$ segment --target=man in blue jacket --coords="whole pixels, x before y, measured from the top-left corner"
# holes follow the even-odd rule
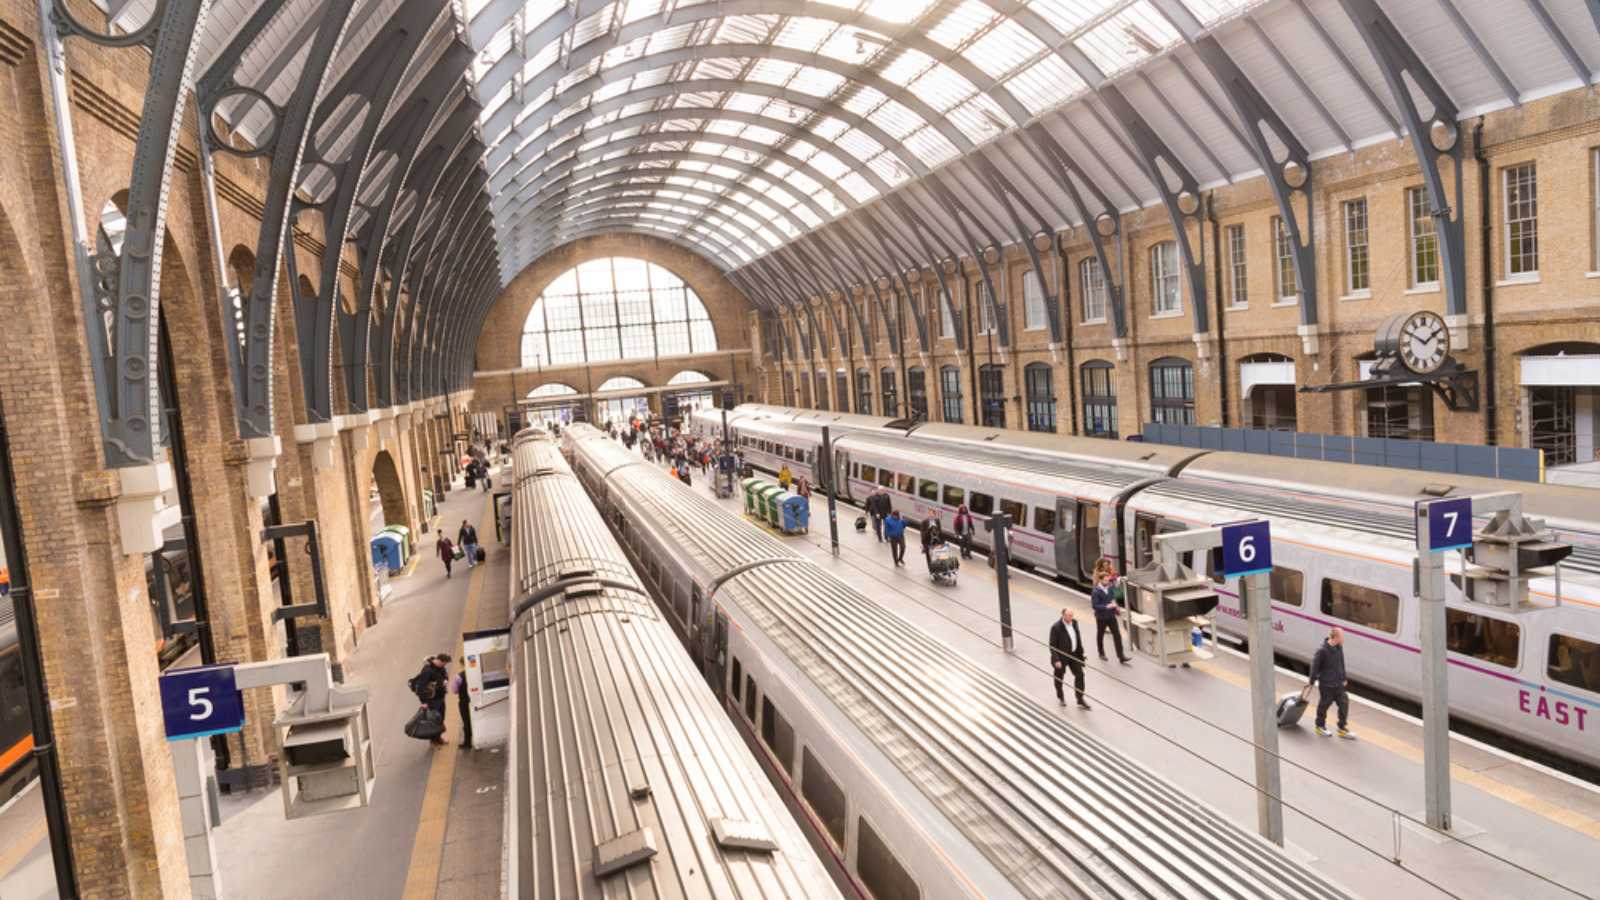
[[[1328,707],[1336,703],[1338,708],[1337,733],[1341,738],[1353,740],[1355,736],[1348,730],[1349,699],[1347,691],[1348,683],[1343,648],[1343,631],[1338,627],[1332,627],[1328,636],[1313,657],[1310,674],[1310,681],[1318,686],[1319,698],[1315,723],[1316,734],[1323,737],[1330,737],[1330,732],[1325,728]]]
[[[906,525],[898,510],[893,510],[885,521],[883,527],[884,535],[890,542],[894,564],[899,567],[904,564],[905,544],[904,534]]]
[[[1124,664],[1131,664],[1131,660],[1124,651],[1121,633],[1117,618],[1120,611],[1114,596],[1116,576],[1110,571],[1100,573],[1091,593],[1091,603],[1096,623],[1096,635],[1098,655],[1101,660],[1106,660],[1105,645],[1105,637],[1108,631],[1113,639],[1114,648],[1119,661]]]

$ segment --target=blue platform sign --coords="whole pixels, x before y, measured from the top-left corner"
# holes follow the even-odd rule
[[[240,731],[245,721],[243,700],[236,686],[233,668],[229,666],[208,666],[171,670],[163,673],[159,680],[166,735],[169,741],[189,739]]]
[[[1222,540],[1223,576],[1230,578],[1270,572],[1273,567],[1269,521],[1264,519],[1245,522],[1226,524],[1221,527]]]
[[[1473,543],[1472,498],[1433,500],[1426,504],[1428,547],[1431,552],[1440,552],[1468,547]]]

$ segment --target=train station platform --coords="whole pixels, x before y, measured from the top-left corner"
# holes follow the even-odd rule
[[[459,662],[463,631],[504,626],[509,574],[508,552],[495,541],[491,494],[462,488],[459,480],[439,508],[436,522],[452,540],[463,518],[472,521],[485,543],[487,561],[471,570],[460,562],[449,580],[432,552],[436,534],[421,535],[417,565],[391,582],[393,590],[378,625],[364,633],[348,667],[346,684],[370,690],[369,710],[377,751],[377,784],[369,808],[286,822],[278,788],[222,798],[222,824],[215,833],[225,896],[233,900],[354,897],[471,900],[494,900],[502,895],[501,868],[505,758],[499,747],[466,751],[456,746],[462,733],[453,697],[446,705],[447,745],[436,748],[403,735],[402,728],[418,707],[406,684],[428,655],[447,651]]]
[[[1454,832],[1447,836],[1425,827],[1421,720],[1354,697],[1350,724],[1357,741],[1318,738],[1308,714],[1299,726],[1280,731],[1286,850],[1361,896],[1563,898],[1600,896],[1600,788],[1457,734],[1452,742]],[[1256,821],[1247,657],[1224,646],[1212,660],[1167,670],[1139,657],[1130,666],[1088,657],[1087,688],[1090,711],[1060,706],[1058,714],[1168,778],[1195,797],[1254,829]],[[981,554],[964,562],[955,587],[931,584],[915,533],[909,533],[905,568],[893,567],[888,545],[853,529],[857,508],[839,504],[840,555],[830,554],[826,498],[813,495],[810,534],[783,538],[796,551],[813,558],[936,638],[1057,710],[1048,663],[1047,632],[1065,606],[1077,612],[1085,641],[1093,645],[1094,625],[1086,594],[1014,569],[1011,587],[1016,652],[1001,649],[995,575]],[[1277,696],[1300,689],[1305,677],[1279,668]],[[1358,682],[1362,660],[1353,654],[1347,661]],[[737,496],[726,503],[743,511]]]

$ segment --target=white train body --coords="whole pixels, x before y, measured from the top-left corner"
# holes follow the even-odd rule
[[[1577,548],[1556,579],[1535,579],[1530,593],[1539,609],[1510,614],[1469,602],[1451,585],[1450,698],[1453,715],[1569,758],[1600,766],[1600,507],[1586,490],[1239,454],[1232,454],[972,428],[762,408],[729,415],[729,429],[749,464],[771,470],[787,463],[795,474],[813,478],[820,442],[819,420],[835,416],[832,436],[842,498],[858,504],[874,490],[888,491],[895,507],[914,522],[936,516],[948,531],[958,503],[966,503],[977,524],[974,545],[987,550],[991,539],[982,524],[994,510],[1013,514],[1012,559],[1084,587],[1096,555],[1111,557],[1123,572],[1146,561],[1140,545],[1150,533],[1259,517],[1272,521],[1277,594],[1288,593],[1285,582],[1300,573],[1299,603],[1274,599],[1276,651],[1307,663],[1331,625],[1340,625],[1351,636],[1346,652],[1353,680],[1413,701],[1420,700],[1419,622],[1411,572],[1415,552],[1409,520],[1410,506],[1430,480],[1460,495],[1523,490],[1528,514],[1547,516],[1561,538]],[[1221,585],[1216,621],[1221,633],[1244,636],[1234,585]],[[1363,603],[1383,606],[1382,619],[1368,614]]]

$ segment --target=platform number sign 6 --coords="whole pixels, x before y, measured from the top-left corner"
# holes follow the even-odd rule
[[[234,671],[231,666],[209,666],[171,670],[162,674],[159,682],[166,736],[170,740],[182,740],[241,730],[245,720],[243,704],[235,682]]]
[[[1468,547],[1472,544],[1472,504],[1470,498],[1455,498],[1433,501],[1427,504],[1426,510],[1428,549],[1432,552],[1440,552]]]
[[[1269,572],[1273,566],[1269,521],[1257,520],[1223,525],[1221,529],[1222,539],[1223,574],[1229,578]]]

